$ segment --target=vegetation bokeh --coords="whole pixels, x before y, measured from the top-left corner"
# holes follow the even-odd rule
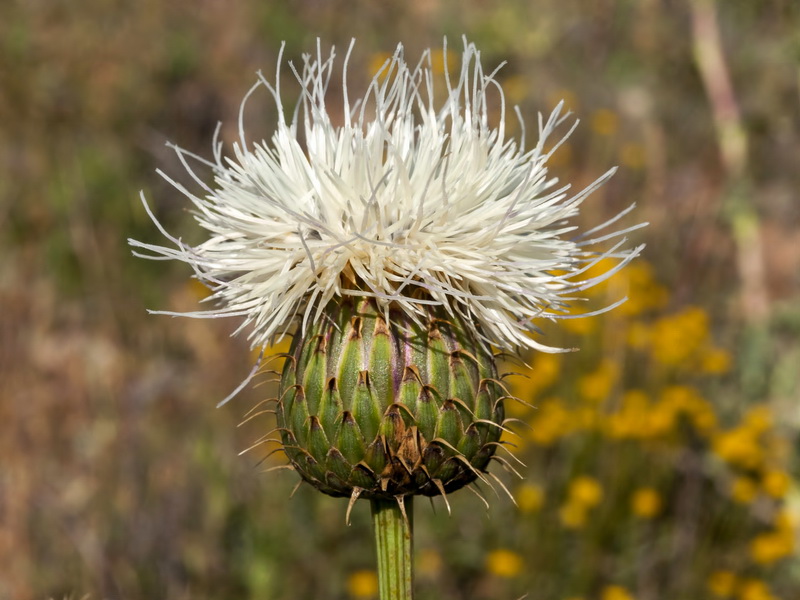
[[[597,223],[636,201],[635,218],[652,224],[633,236],[648,243],[644,258],[592,294],[596,307],[627,295],[631,301],[606,316],[542,324],[548,344],[582,348],[578,353],[523,356],[529,368],[509,360],[509,386],[524,402],[512,410],[523,423],[514,439],[524,479],[504,478],[520,507],[488,493],[490,508],[466,491],[451,498],[451,518],[440,501],[416,508],[419,598],[517,598],[526,593],[538,600],[677,600],[685,598],[788,599],[799,597],[800,442],[800,168],[800,8],[794,0],[555,0],[370,2],[366,0],[280,2],[57,0],[8,0],[0,9],[0,598],[241,599],[373,599],[377,590],[368,509],[357,504],[350,527],[343,522],[346,504],[301,486],[290,500],[297,476],[264,470],[283,461],[263,448],[238,455],[272,426],[266,417],[238,426],[247,410],[271,393],[266,379],[219,410],[213,407],[244,379],[255,359],[244,339],[228,337],[236,323],[147,316],[146,309],[194,310],[205,293],[181,266],[133,259],[125,239],[159,240],[137,196],[142,187],[162,222],[189,240],[199,235],[183,200],[154,171],[184,177],[168,140],[207,157],[218,120],[225,141],[235,140],[239,102],[261,69],[272,74],[282,40],[288,60],[333,43],[343,53],[351,37],[358,38],[349,73],[355,89],[401,40],[413,60],[424,48],[441,49],[444,34],[456,49],[463,33],[478,44],[488,69],[506,59],[499,77],[533,132],[537,112],[547,112],[562,98],[583,123],[553,158],[551,169],[578,188],[617,163],[620,172],[586,203],[585,223]],[[275,115],[255,100],[245,115],[251,138],[268,137]]]

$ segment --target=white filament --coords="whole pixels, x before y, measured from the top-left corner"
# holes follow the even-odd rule
[[[585,239],[617,221],[616,217],[581,236],[571,223],[584,199],[613,174],[613,168],[576,195],[549,175],[545,163],[558,144],[545,151],[546,140],[564,120],[561,103],[545,121],[540,114],[537,146],[527,151],[516,140],[505,137],[505,103],[494,73],[485,76],[476,47],[464,40],[461,69],[455,82],[444,70],[444,102],[436,105],[434,72],[429,51],[414,68],[406,63],[401,45],[373,78],[363,98],[351,104],[344,65],[341,125],[334,125],[325,102],[336,54],[304,56],[302,70],[290,65],[300,87],[300,100],[288,122],[279,90],[280,60],[273,85],[262,75],[241,103],[238,143],[233,144],[232,156],[224,157],[215,133],[213,163],[174,147],[182,163],[202,189],[201,197],[161,172],[163,177],[194,204],[196,219],[210,237],[192,248],[167,232],[144,203],[149,215],[173,248],[129,240],[132,246],[149,251],[148,258],[181,260],[192,266],[196,276],[212,290],[218,309],[180,314],[193,317],[243,316],[253,348],[262,346],[296,327],[304,328],[331,300],[354,294],[373,296],[384,307],[391,303],[413,316],[422,315],[427,304],[438,304],[459,317],[486,342],[508,350],[526,347],[555,352],[532,337],[534,319],[567,317],[566,305],[573,295],[611,275],[639,253],[642,247],[624,250],[625,235],[637,227]],[[270,93],[281,115],[270,142],[248,143],[242,117],[248,98],[262,87]],[[186,156],[213,167],[214,184],[206,184],[191,171]],[[582,273],[607,257],[619,262],[603,276],[583,280]],[[487,94],[498,89],[501,109],[498,126],[490,127]],[[592,251],[593,243],[616,240],[610,249]]]

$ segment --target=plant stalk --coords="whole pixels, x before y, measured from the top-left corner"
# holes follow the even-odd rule
[[[376,542],[380,600],[411,600],[413,596],[413,546],[412,542],[413,526],[413,496],[406,496],[404,500],[404,508],[395,500],[371,500],[372,516]]]

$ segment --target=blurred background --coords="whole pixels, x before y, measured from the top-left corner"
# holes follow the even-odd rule
[[[163,243],[137,198],[141,188],[166,228],[192,242],[201,239],[184,200],[155,173],[156,167],[182,179],[182,169],[166,140],[208,157],[217,121],[225,141],[234,139],[239,103],[261,69],[272,75],[282,40],[287,60],[335,43],[342,56],[351,37],[358,38],[349,69],[353,97],[400,41],[412,63],[426,47],[440,63],[443,35],[457,51],[462,33],[478,44],[487,71],[507,60],[498,77],[528,123],[529,144],[538,111],[547,113],[563,98],[582,124],[551,161],[552,172],[579,188],[618,164],[616,177],[587,201],[582,219],[592,225],[637,202],[626,223],[651,222],[631,243],[647,242],[644,258],[591,294],[597,307],[629,294],[631,301],[609,315],[545,326],[547,344],[582,347],[578,353],[524,357],[533,369],[509,380],[516,394],[537,408],[510,408],[533,427],[514,439],[525,479],[504,478],[520,505],[486,491],[491,507],[467,491],[452,497],[452,518],[440,502],[417,504],[418,597],[423,599],[500,599],[575,600],[784,599],[800,598],[798,559],[800,378],[800,8],[795,0],[553,0],[372,2],[161,0],[4,0],[0,10],[0,599],[361,599],[376,597],[368,504],[356,505],[351,526],[344,525],[346,501],[324,497],[304,485],[290,498],[297,476],[263,469],[282,464],[279,453],[259,464],[269,448],[238,455],[272,426],[267,418],[237,427],[246,411],[271,390],[253,386],[220,410],[213,407],[247,375],[255,358],[242,338],[228,337],[238,323],[148,316],[145,309],[193,310],[204,295],[183,265],[133,259],[126,238]],[[275,114],[264,96],[252,102],[246,118],[251,139],[269,138]],[[284,71],[286,102],[293,103],[290,72]]]

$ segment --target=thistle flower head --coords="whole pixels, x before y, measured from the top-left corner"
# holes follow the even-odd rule
[[[153,258],[178,260],[191,264],[197,277],[212,289],[217,308],[188,315],[200,317],[242,316],[253,346],[264,346],[287,332],[295,336],[282,371],[275,411],[282,450],[303,479],[329,495],[377,499],[443,495],[480,480],[490,484],[488,466],[493,458],[515,473],[509,462],[496,454],[505,425],[504,400],[510,397],[498,373],[492,347],[550,349],[531,336],[536,318],[560,318],[578,293],[612,274],[641,250],[624,248],[626,230],[606,232],[626,211],[588,232],[579,233],[573,221],[583,200],[612,174],[611,170],[576,195],[548,174],[546,161],[560,144],[547,141],[564,120],[560,104],[547,119],[539,118],[537,144],[531,149],[505,133],[506,109],[500,84],[483,70],[477,49],[465,40],[460,71],[436,79],[429,52],[414,67],[406,64],[401,45],[375,76],[358,101],[348,94],[346,57],[340,110],[329,109],[328,87],[334,73],[334,53],[304,57],[302,68],[289,67],[300,87],[300,99],[289,117],[284,109],[280,87],[280,59],[274,85],[262,75],[241,104],[238,142],[226,158],[215,136],[213,161],[207,161],[176,147],[178,157],[204,192],[200,196],[165,176],[194,206],[197,220],[210,237],[198,246],[188,246],[156,224],[175,247],[130,242]],[[252,144],[245,135],[242,115],[249,97],[264,87],[277,105],[279,117],[272,139]],[[214,172],[213,183],[207,184],[192,169],[188,160],[200,160]],[[594,265],[611,256],[618,264],[599,277],[585,275]]]
[[[545,163],[560,143],[548,139],[565,120],[560,104],[547,119],[539,117],[537,145],[525,150],[524,141],[505,135],[506,109],[499,81],[483,71],[478,50],[465,40],[460,70],[436,77],[429,52],[414,66],[406,63],[401,45],[370,82],[362,99],[351,97],[347,83],[347,57],[344,62],[341,101],[331,110],[326,92],[334,75],[335,54],[304,56],[302,67],[289,66],[299,85],[300,100],[288,115],[281,100],[280,63],[273,84],[262,75],[241,104],[242,113],[249,97],[263,87],[277,105],[279,118],[270,141],[252,142],[246,138],[240,113],[239,140],[225,157],[215,135],[213,161],[206,161],[176,147],[177,155],[203,191],[199,196],[164,174],[165,178],[193,203],[197,222],[210,234],[205,242],[192,247],[159,228],[175,247],[129,242],[152,258],[180,260],[191,265],[198,279],[211,288],[215,309],[184,314],[196,317],[242,316],[254,348],[288,332],[306,331],[330,303],[351,296],[371,299],[389,318],[390,310],[419,323],[432,306],[457,320],[486,345],[509,349],[528,347],[552,351],[531,336],[535,319],[566,317],[565,307],[581,292],[626,264],[641,248],[625,249],[627,230],[607,231],[625,212],[587,232],[579,233],[572,221],[584,199],[613,173],[612,169],[577,194],[549,174]],[[608,257],[618,259],[617,266],[598,278],[583,277],[593,265]],[[198,160],[213,170],[213,183],[207,184],[193,170],[188,161]]]

